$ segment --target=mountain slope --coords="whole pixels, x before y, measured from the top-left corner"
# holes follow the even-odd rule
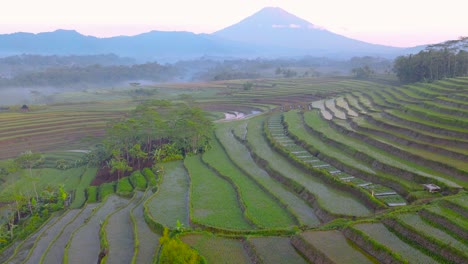
[[[342,36],[321,28],[307,21],[297,17],[277,7],[267,7],[234,25],[213,33],[216,36],[235,41],[240,41],[258,45],[288,48],[297,52],[313,54],[362,53],[383,53],[383,54],[401,51],[403,49],[392,47],[372,44],[356,40]]]
[[[371,44],[339,35],[318,27],[279,8],[267,7],[236,24],[211,34],[195,34],[191,32],[154,31],[133,36],[122,36],[106,38],[99,38],[91,36],[85,36],[73,30],[61,30],[36,34],[28,33],[19,33],[0,35],[0,56],[6,56],[18,54],[63,55],[84,55],[113,53],[121,56],[130,57],[145,61],[154,60],[163,61],[171,61],[206,56],[231,57],[256,57],[301,56],[305,55],[349,58],[353,56],[361,56],[365,55],[391,57],[408,53],[406,49]]]

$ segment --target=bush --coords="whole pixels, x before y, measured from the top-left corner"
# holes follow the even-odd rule
[[[144,168],[142,171],[143,176],[145,177],[147,181],[149,186],[156,186],[157,184],[157,179],[158,179],[157,175],[154,174],[152,170],[148,168]]]
[[[117,194],[128,197],[129,195],[130,197],[133,191],[133,188],[128,178],[127,177],[120,179],[117,183]]]
[[[99,188],[99,200],[102,201],[103,201],[105,197],[111,194],[115,193],[115,183],[113,182],[109,183],[105,183],[100,185]]]
[[[89,186],[86,190],[87,201],[88,203],[92,203],[97,202],[97,197],[98,187],[96,186]]]
[[[136,189],[145,190],[147,186],[147,182],[145,177],[142,175],[140,171],[136,171],[131,174],[129,179],[131,183]]]

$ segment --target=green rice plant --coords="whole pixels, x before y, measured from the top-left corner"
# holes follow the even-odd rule
[[[125,197],[129,197],[132,196],[133,191],[133,187],[130,182],[128,177],[123,177],[125,178],[122,178],[117,182],[116,193],[120,195]]]
[[[183,235],[180,239],[195,249],[205,258],[208,263],[218,263],[221,261],[226,264],[243,263],[250,263],[250,259],[246,253],[242,242],[238,239],[220,237],[210,234],[202,233],[204,234],[187,234]]]
[[[185,159],[184,163],[189,173],[191,180],[191,213],[192,221],[211,226],[230,229],[248,229],[252,228],[243,216],[243,212],[237,198],[237,194],[229,182],[220,177],[202,163],[199,156],[192,156]]]
[[[350,243],[340,231],[334,230],[330,231],[306,231],[299,235],[299,240],[294,240],[297,241],[292,244],[300,250],[297,246],[302,244],[306,244],[304,248],[309,248],[309,253],[307,253],[301,250],[301,254],[308,254],[318,255],[327,260],[337,263],[354,263],[358,264],[369,263],[376,263],[375,259],[357,247]]]
[[[454,238],[448,234],[441,230],[437,228],[432,226],[424,221],[419,215],[415,214],[403,214],[397,216],[397,219],[413,230],[429,238],[429,239],[442,246],[452,248],[455,250],[461,252],[459,253],[466,256],[464,257],[468,257],[466,253],[468,250],[468,245],[465,243]]]
[[[140,190],[145,190],[147,186],[147,182],[146,179],[140,171],[134,171],[129,177],[129,179],[134,188]]]
[[[291,244],[289,237],[250,237],[248,240],[253,246],[260,259],[262,259],[264,263],[283,263],[300,264],[304,264],[308,263],[294,248]]]
[[[415,263],[438,263],[430,257],[426,255],[410,245],[401,240],[394,234],[387,229],[383,224],[379,223],[366,223],[354,225],[350,228],[358,231],[359,235],[366,237],[372,241],[368,242],[383,246],[385,251],[395,255],[398,254],[397,260],[404,262]]]
[[[203,160],[216,170],[221,174],[231,179],[239,189],[241,199],[243,200],[246,206],[246,215],[254,224],[260,227],[278,227],[276,228],[290,226],[291,222],[291,218],[279,204],[270,196],[266,193],[238,168],[232,162],[220,144],[218,140],[213,140],[212,148],[203,155]]]

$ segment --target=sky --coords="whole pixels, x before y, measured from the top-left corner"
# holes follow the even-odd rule
[[[446,0],[442,1],[428,0],[216,0],[56,0],[20,0],[8,1],[4,0],[0,12],[0,34],[19,32],[29,32],[36,33],[61,29],[73,29],[83,34],[101,37],[108,37],[122,35],[135,35],[153,30],[176,31],[189,31],[197,33],[211,33],[236,23],[267,6],[279,7],[313,24],[342,35],[372,43],[402,47],[406,47],[439,42],[468,35],[468,15],[466,15],[467,0]]]

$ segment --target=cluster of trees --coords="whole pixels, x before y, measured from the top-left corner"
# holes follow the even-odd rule
[[[137,64],[130,66],[117,65],[103,66],[98,64],[86,66],[58,67],[48,68],[42,71],[28,72],[19,74],[11,78],[0,78],[0,87],[32,87],[36,86],[43,87],[64,87],[77,86],[87,84],[113,84],[125,82],[132,80],[165,81],[169,81],[179,74],[177,69],[168,65],[161,65],[157,63],[147,63],[145,64]]]
[[[117,172],[119,178],[134,169],[132,168],[141,169],[142,164],[148,161],[153,164],[172,160],[181,159],[186,155],[202,152],[209,148],[212,134],[212,126],[211,121],[207,119],[204,113],[200,108],[188,106],[187,104],[173,105],[169,101],[159,100],[151,100],[140,105],[127,117],[121,120],[110,123],[107,129],[103,146],[100,150],[89,154],[95,156],[95,159],[102,162],[106,162],[113,172]]]
[[[168,228],[164,228],[163,234],[159,240],[160,245],[161,245],[160,249],[157,263],[166,264],[202,264],[206,263],[206,260],[198,254],[198,252],[191,248],[186,244],[179,239],[177,230],[170,235]]]
[[[40,194],[32,195],[28,193],[15,192],[12,197],[13,201],[8,206],[11,213],[7,216],[2,216],[2,218],[7,218],[0,221],[0,234],[0,250],[8,245],[16,239],[23,239],[36,230],[49,218],[51,213],[57,211],[62,210],[65,206],[66,201],[69,196],[64,190],[62,185],[57,188],[49,187],[44,189]]]
[[[368,65],[364,65],[366,66],[355,68],[354,67],[351,71],[355,78],[360,79],[369,79],[374,73],[374,72]]]
[[[423,81],[428,82],[445,78],[449,78],[468,75],[468,37],[463,37],[458,40],[453,40],[434,45],[429,46],[424,50],[416,54],[412,55],[397,57],[394,63],[394,71],[399,79],[403,83],[419,82]]]
[[[23,55],[18,55],[0,58],[0,76],[6,77],[10,78],[20,73],[38,71],[43,71],[49,68],[66,67],[70,67],[77,66],[82,67],[99,64],[104,66],[115,65],[130,65],[135,63],[135,60],[130,58],[123,58],[113,54],[87,55],[71,55],[67,56],[49,55],[21,54]]]

